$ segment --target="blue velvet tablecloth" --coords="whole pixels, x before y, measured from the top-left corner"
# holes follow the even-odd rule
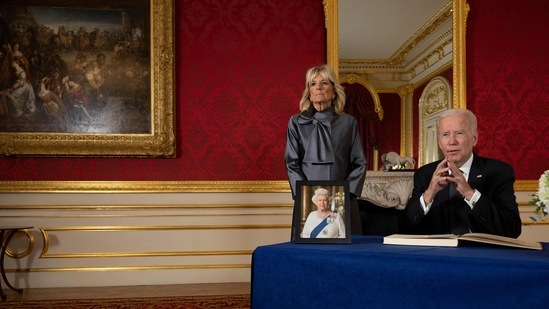
[[[549,302],[549,244],[543,244],[544,251],[470,244],[456,248],[382,245],[383,238],[378,236],[352,236],[352,244],[296,244],[291,242],[257,247],[252,256],[251,301],[253,309],[276,308],[437,308],[545,308]]]

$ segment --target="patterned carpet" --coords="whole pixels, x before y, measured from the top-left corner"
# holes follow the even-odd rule
[[[35,308],[50,309],[100,309],[127,309],[131,308],[162,309],[166,308],[175,309],[183,308],[186,309],[212,309],[216,308],[231,309],[246,309],[250,308],[250,295],[221,295],[219,296],[191,296],[169,297],[131,298],[88,299],[70,300],[30,300],[8,301],[0,302],[0,308],[21,309]]]

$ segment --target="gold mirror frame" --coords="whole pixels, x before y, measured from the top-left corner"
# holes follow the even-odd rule
[[[466,76],[465,65],[465,36],[466,20],[469,9],[469,7],[465,0],[453,0],[453,81],[453,97],[454,107],[459,108],[466,108],[466,95],[465,80]],[[327,35],[327,64],[331,66],[339,76],[339,62],[338,39],[338,0],[323,0],[326,19]]]

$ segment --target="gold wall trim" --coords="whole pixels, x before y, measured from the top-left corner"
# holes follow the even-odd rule
[[[226,209],[259,209],[282,208],[292,208],[293,204],[289,203],[287,204],[196,204],[174,205],[0,205],[0,210],[148,210],[152,209],[159,210],[167,210],[190,209],[194,210],[201,209],[217,209],[221,210]],[[210,215],[212,214],[185,214],[185,216],[191,216]],[[124,214],[122,215],[115,215],[125,217],[137,215],[130,215]],[[63,215],[59,216],[47,215],[46,217],[64,217]],[[0,216],[1,218],[14,217],[20,217],[18,216]],[[222,216],[230,216],[233,214],[219,214]],[[259,214],[247,214],[250,215],[263,215],[263,213]],[[43,217],[45,216],[33,216],[34,217]],[[159,216],[157,213],[153,216]]]
[[[89,232],[104,232],[139,231],[194,230],[215,230],[256,229],[286,229],[291,228],[291,224],[252,224],[218,225],[205,224],[203,225],[169,226],[77,226],[55,227],[39,228],[43,238],[43,247],[39,258],[58,257],[84,257],[77,253],[48,254],[50,243],[50,232],[84,231]],[[86,255],[93,254],[93,257],[112,257],[124,254],[119,256],[129,256],[125,254],[138,254],[132,256],[143,256],[135,252],[111,252],[107,253],[82,253]],[[166,251],[165,255],[181,255],[186,251]],[[196,251],[195,254],[202,252],[200,255],[215,255],[211,253],[219,251]],[[149,257],[160,252],[148,252]]]
[[[42,255],[40,258],[92,258],[115,257],[155,257],[178,256],[212,256],[245,255],[251,255],[254,250],[227,250],[223,251],[175,251],[157,252],[153,251],[149,252],[123,252],[101,253],[92,252],[70,253],[62,253]]]
[[[11,218],[44,218],[69,219],[82,218],[102,218],[100,219],[109,218],[147,218],[178,217],[184,218],[189,217],[205,217],[209,216],[226,217],[263,217],[268,216],[272,217],[277,216],[287,216],[292,214],[290,213],[264,213],[252,214],[246,213],[224,214],[214,214],[216,215],[202,213],[204,214],[160,214],[138,215],[134,215],[130,214],[126,215],[61,215],[16,215],[0,216],[0,218],[4,219]],[[76,208],[73,210],[81,210]]]
[[[0,193],[24,193],[28,192],[39,193],[119,193],[153,193],[155,192],[160,193],[164,192],[175,193],[206,193],[229,192],[256,193],[290,193],[290,187],[287,180],[279,180],[269,181],[259,180],[255,181],[250,181],[0,181]]]
[[[53,231],[92,231],[96,232],[109,231],[141,231],[145,230],[147,231],[176,230],[208,230],[231,229],[261,229],[270,228],[268,229],[286,228],[290,226],[289,224],[249,224],[217,225],[211,225],[206,224],[202,225],[169,226],[75,226],[53,227],[39,228],[43,234]]]
[[[453,0],[453,12],[454,16],[453,21],[453,41],[454,39],[453,48],[454,52],[453,57],[453,103],[455,108],[466,109],[466,65],[465,61],[466,57],[466,37],[465,39],[466,31],[466,21],[470,7],[466,0]]]
[[[0,181],[0,193],[223,193],[227,192],[238,193],[289,193],[290,189],[288,181],[278,181]],[[537,191],[538,180],[516,180],[515,187],[515,191]],[[94,208],[97,206],[77,206]],[[26,206],[17,206],[17,209],[21,209]]]
[[[325,15],[325,19],[326,35],[327,41],[326,43],[327,63],[334,71],[337,77],[339,74],[339,65],[338,36],[338,0],[323,0],[324,11]]]
[[[24,230],[20,230],[15,233],[16,234],[23,234],[28,240],[27,248],[22,252],[15,252],[9,248],[7,247],[5,253],[6,251],[6,255],[12,258],[16,259],[20,259],[29,255],[32,251],[34,247],[34,238],[30,232],[28,232],[30,231],[26,229]]]
[[[42,272],[93,272],[116,271],[125,271],[148,270],[177,270],[200,269],[218,269],[241,268],[251,268],[251,264],[197,264],[195,265],[180,265],[150,266],[118,266],[96,267],[68,267],[46,268],[30,268],[10,269],[6,269],[6,273],[19,273]]]
[[[549,221],[545,220],[546,221],[531,222],[533,221],[528,222],[524,222],[523,220],[522,225],[527,226],[534,226],[538,225],[536,226],[544,225],[542,226],[549,225]]]
[[[539,184],[539,180],[517,180],[514,185],[514,189],[518,192],[523,191],[537,191],[538,189]]]

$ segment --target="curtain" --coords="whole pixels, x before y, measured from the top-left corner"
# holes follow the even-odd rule
[[[368,89],[359,83],[348,84],[348,83],[342,84],[345,89],[346,99],[345,112],[353,116],[358,121],[359,131],[367,162],[369,171],[373,169],[374,154],[373,150],[378,148],[379,137],[378,133],[380,124],[379,116],[375,111],[375,107],[372,96]]]

